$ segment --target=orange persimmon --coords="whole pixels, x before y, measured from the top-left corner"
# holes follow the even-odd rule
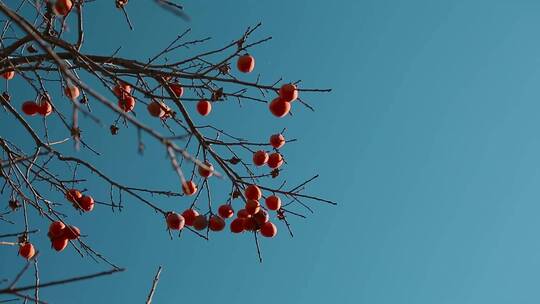
[[[280,118],[286,116],[289,112],[291,108],[291,104],[290,103],[285,101],[278,97],[277,97],[270,103],[269,108],[272,114],[275,116]]]
[[[22,110],[24,114],[31,116],[33,116],[37,114],[39,110],[39,107],[35,102],[31,101],[27,101],[22,104]]]
[[[188,195],[189,196],[194,195],[197,191],[197,186],[194,181],[189,180],[191,181],[185,181],[185,183],[183,183],[182,187],[184,194]]]
[[[210,113],[212,109],[212,105],[211,104],[208,100],[204,99],[202,99],[197,103],[196,108],[197,106],[197,111],[200,115],[205,116],[206,116]]]
[[[265,200],[266,205],[269,210],[273,210],[273,211],[277,210],[281,208],[281,200],[278,196],[274,195],[268,196]]]
[[[255,66],[255,58],[249,54],[245,54],[245,55],[240,56],[237,62],[237,66],[238,70],[244,73],[249,73],[253,71]]]
[[[260,232],[262,236],[271,238],[275,236],[277,233],[277,228],[274,224],[270,222],[267,222],[263,224],[260,230]]]
[[[195,219],[199,214],[196,210],[192,209],[186,209],[182,214],[183,218],[184,217],[186,227],[187,226],[192,226],[195,220]]]
[[[234,215],[234,211],[231,206],[232,205],[226,204],[222,205],[218,208],[218,213],[221,217],[226,218],[230,218]]]
[[[247,200],[254,200],[258,201],[261,198],[262,194],[261,190],[260,189],[257,185],[251,185],[247,186],[244,193]]]
[[[167,226],[169,229],[176,230],[180,230],[184,227],[185,223],[185,220],[183,216],[177,213],[173,212],[168,212],[166,216],[166,220]]]
[[[33,245],[31,243],[27,242],[20,245],[19,250],[18,252],[20,256],[28,260],[32,258],[35,254],[35,249]]]
[[[297,86],[291,83],[289,83],[281,86],[279,90],[279,95],[281,99],[287,102],[291,102],[297,99],[298,97],[298,93]]]
[[[199,230],[199,231],[202,230],[206,229],[208,225],[208,221],[206,217],[203,215],[199,215],[197,216],[196,216],[194,221],[193,224],[194,229]]]
[[[233,233],[240,233],[244,231],[244,218],[237,218],[233,220],[230,225],[230,231]]]
[[[281,154],[276,152],[269,155],[269,158],[267,164],[271,169],[275,169],[280,167],[283,163],[283,159],[281,155]]]
[[[219,216],[215,215],[213,215],[210,217],[209,224],[209,229],[213,231],[219,231],[223,230],[225,226],[225,222],[223,218]]]
[[[268,155],[266,151],[260,150],[256,152],[254,152],[252,160],[253,160],[253,164],[257,166],[261,166],[267,163],[268,159]]]

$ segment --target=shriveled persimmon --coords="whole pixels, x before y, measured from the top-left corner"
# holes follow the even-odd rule
[[[18,252],[20,256],[28,260],[35,256],[35,249],[33,245],[29,242],[25,242],[19,246],[19,250]]]
[[[195,220],[195,219],[199,214],[196,210],[192,209],[186,209],[182,214],[185,220],[185,225],[188,226],[192,226]]]
[[[212,109],[212,105],[211,104],[208,100],[204,99],[201,99],[197,104],[197,111],[200,115],[205,116],[206,116],[210,113]]]
[[[169,229],[176,230],[182,230],[185,224],[185,220],[183,216],[177,213],[173,212],[168,212],[166,216],[166,220],[167,226]]]
[[[250,185],[246,187],[244,192],[246,199],[251,200],[255,200],[257,201],[261,199],[262,193],[260,189],[257,185]]]
[[[271,195],[265,199],[265,203],[268,209],[274,211],[275,211],[281,208],[281,200],[278,196],[274,195]]]
[[[278,149],[284,146],[286,142],[285,137],[281,134],[275,134],[271,136],[269,142],[272,147],[276,149]]]
[[[298,97],[298,93],[297,86],[291,83],[289,83],[281,86],[279,90],[279,95],[281,99],[287,102],[291,102],[297,99]]]
[[[254,152],[252,160],[253,160],[253,164],[257,166],[261,166],[265,164],[268,160],[268,154],[266,151],[260,150],[256,152]]]
[[[245,73],[249,73],[253,71],[255,67],[255,58],[248,54],[246,54],[239,57],[237,63],[237,67],[239,71]]]
[[[125,113],[130,112],[134,109],[136,102],[134,98],[130,95],[123,95],[118,101],[118,105]]]
[[[225,205],[221,205],[218,209],[218,213],[221,217],[226,218],[230,218],[234,215],[234,211],[231,205],[227,204],[223,204]]]
[[[267,164],[271,169],[275,169],[280,167],[283,163],[283,158],[280,153],[275,152],[275,153],[270,154],[269,157]]]
[[[280,118],[286,116],[289,112],[291,108],[291,104],[288,102],[283,100],[279,97],[277,97],[270,103],[269,108],[272,114],[275,116]]]
[[[184,194],[189,196],[194,195],[197,191],[198,190],[197,186],[194,181],[189,180],[191,181],[185,181],[182,186],[182,187]]]

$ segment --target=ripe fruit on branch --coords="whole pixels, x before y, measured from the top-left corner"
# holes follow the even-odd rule
[[[253,154],[253,164],[257,166],[261,166],[265,164],[268,160],[268,155],[266,151],[260,150]]]
[[[45,95],[43,95],[40,100],[40,102],[38,105],[38,113],[46,117],[47,116],[51,114],[53,110],[50,100],[49,96]]]
[[[180,230],[184,227],[185,223],[185,220],[183,216],[177,213],[173,212],[168,212],[166,216],[167,227],[170,229],[175,230]]]
[[[298,97],[298,91],[296,85],[295,85],[291,83],[287,83],[289,84],[284,84],[279,90],[279,94],[281,99],[287,102],[291,102],[297,99]]]
[[[22,110],[26,115],[33,116],[37,114],[39,110],[39,106],[34,102],[32,101],[27,101],[22,104]]]
[[[283,147],[286,142],[285,137],[281,134],[275,134],[271,136],[269,142],[273,148],[278,149],[282,147]]]
[[[70,240],[74,240],[79,238],[80,236],[80,229],[75,226],[70,226],[72,225],[68,226],[64,229],[64,237]]]
[[[154,117],[164,118],[169,110],[167,106],[162,102],[152,101],[147,107],[147,109],[150,115]]]
[[[267,223],[263,224],[260,230],[260,232],[262,236],[271,238],[275,236],[277,233],[277,228],[274,224],[270,222],[265,222]]]
[[[219,216],[215,215],[213,215],[210,217],[209,224],[209,229],[213,231],[219,231],[223,230],[225,226],[225,222],[223,218]]]
[[[249,231],[254,231],[259,229],[260,227],[257,222],[254,218],[250,217],[243,220],[243,226],[244,230]]]
[[[118,100],[118,105],[125,113],[130,112],[134,109],[135,105],[135,99],[130,95],[124,95],[123,97]]]
[[[245,205],[245,209],[248,213],[249,214],[253,215],[259,212],[260,208],[260,203],[256,200],[251,200],[251,199],[247,201]]]
[[[132,89],[132,87],[128,84],[122,82],[118,84],[113,88],[114,95],[119,98],[123,98],[122,97],[127,95],[131,95]]]
[[[199,175],[205,178],[207,178],[213,175],[214,168],[213,165],[208,162],[203,163],[208,167],[208,169],[201,167],[203,166],[198,166],[198,171]]]
[[[197,191],[197,186],[194,182],[190,180],[191,181],[185,181],[182,186],[182,187],[184,194],[188,195],[189,196],[194,195]]]
[[[66,16],[70,11],[72,9],[72,5],[73,5],[71,0],[57,0],[55,6],[55,10],[58,15]]]
[[[66,88],[65,86],[64,92],[67,97],[73,100],[75,100],[79,97],[80,93],[79,88],[75,86],[67,86]]]
[[[11,80],[15,75],[15,71],[7,71],[3,73],[2,76],[4,78],[7,80]]]
[[[290,103],[283,100],[278,97],[277,97],[270,103],[269,108],[272,114],[275,116],[280,118],[286,116],[289,112],[291,107]]]
[[[182,97],[184,90],[182,86],[178,83],[172,83],[168,85],[170,86],[170,88],[175,94],[178,98]]]
[[[276,152],[269,155],[269,158],[267,163],[270,168],[273,169],[279,168],[283,163],[283,160],[282,155]]]
[[[246,209],[242,209],[237,212],[237,217],[240,218],[247,218],[251,216],[247,210]]]
[[[211,103],[207,100],[205,99],[201,99],[197,104],[197,110],[199,114],[203,116],[207,116],[211,111],[212,107]]]
[[[233,220],[230,225],[230,231],[233,233],[240,233],[244,231],[244,218],[237,218]]]
[[[79,190],[75,189],[69,189],[66,194],[66,199],[71,202],[74,203],[78,201],[82,196],[82,194]]]
[[[193,223],[194,230],[195,229],[200,231],[206,229],[208,225],[208,222],[205,216],[203,215],[198,215],[195,219]]]
[[[94,206],[95,203],[93,198],[90,196],[84,195],[77,201],[80,206],[85,212],[89,212],[93,210]]]
[[[28,260],[32,258],[35,254],[35,250],[34,246],[30,243],[28,242],[24,242],[26,243],[21,244],[18,252],[20,256]]]
[[[264,224],[269,221],[269,216],[267,212],[265,210],[261,209],[251,217],[253,217],[257,223],[260,228],[263,224]]]
[[[251,185],[247,186],[244,193],[247,200],[255,200],[257,201],[261,199],[262,193],[260,189],[257,185]]]
[[[255,66],[255,58],[249,54],[245,54],[245,55],[240,56],[237,62],[237,67],[239,71],[245,73],[249,73],[253,71]]]
[[[65,224],[60,221],[54,221],[56,222],[52,222],[49,227],[49,233],[48,233],[50,238],[53,239],[60,237],[64,235]]]
[[[68,238],[64,237],[60,237],[52,240],[52,247],[58,252],[63,250],[67,247],[69,240]]]
[[[199,214],[196,210],[192,209],[186,209],[182,214],[183,218],[184,217],[186,227],[187,226],[192,226],[195,220],[195,219]]]
[[[218,209],[218,214],[223,218],[230,218],[234,215],[234,211],[230,205],[228,204],[223,204],[225,205],[221,205]]]
[[[272,196],[267,197],[265,201],[266,205],[269,210],[275,211],[281,208],[281,200],[278,196],[274,195],[270,195]]]

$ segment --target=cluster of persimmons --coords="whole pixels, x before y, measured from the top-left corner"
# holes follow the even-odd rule
[[[263,193],[257,185],[251,184],[245,188],[243,195],[245,205],[235,213],[231,202],[219,206],[216,213],[202,214],[191,208],[184,211],[180,214],[172,211],[165,213],[167,228],[173,230],[182,230],[186,225],[198,231],[207,229],[217,232],[225,229],[227,219],[232,219],[229,225],[230,232],[237,234],[245,231],[258,232],[265,237],[274,237],[277,233],[277,228],[270,220],[269,211],[278,212],[278,219],[281,207],[281,198],[274,194],[264,197],[264,207],[260,203],[263,198]],[[255,166],[266,166],[275,171],[283,164],[284,160],[278,149],[284,146],[286,140],[282,133],[270,136],[268,144],[273,148],[273,152],[269,153],[263,150],[256,151],[252,157],[252,161]],[[285,117],[291,109],[291,103],[298,98],[298,90],[295,84],[288,83],[281,86],[278,92],[278,96],[269,103],[269,110],[275,117]],[[65,249],[69,241],[77,239],[80,235],[80,230],[74,226],[67,226],[61,221],[55,221],[50,225],[48,234],[53,248],[57,251],[61,251]],[[27,115],[32,116],[39,114],[45,117],[54,111],[49,94],[41,94],[37,102],[27,101],[22,104],[22,112]],[[135,107],[136,101],[132,95],[132,87],[128,84],[120,82],[111,90],[118,99],[118,106],[125,112],[131,112]],[[89,212],[93,210],[95,202],[91,196],[82,194],[78,189],[69,189],[66,193],[66,198],[75,208],[84,212]],[[152,101],[147,106],[147,111],[151,116],[166,119],[172,115],[172,111],[164,102]],[[249,73],[253,71],[255,66],[255,58],[248,54],[240,55],[236,65],[240,72]],[[35,247],[30,243],[25,241],[20,243],[19,254],[28,260],[35,255]],[[206,99],[200,99],[196,105],[196,111],[203,116],[209,115],[212,109],[212,103]],[[72,2],[68,0],[58,0],[55,8],[58,14],[63,15],[68,14],[72,7]],[[182,184],[183,193],[187,196],[191,196],[197,193],[198,189],[197,184],[190,179]],[[64,95],[75,101],[80,95],[79,87],[68,84],[64,89]],[[208,178],[213,175],[214,167],[207,161],[204,166],[198,166],[198,172],[201,177]],[[183,97],[184,89],[179,82],[170,82],[167,87],[179,98]],[[10,81],[15,75],[15,71],[8,71],[1,76]],[[241,196],[241,192],[235,191],[233,197]]]

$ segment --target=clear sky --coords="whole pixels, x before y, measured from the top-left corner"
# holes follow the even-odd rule
[[[291,239],[280,225],[277,238],[262,240],[264,263],[259,264],[252,237],[221,234],[207,242],[187,233],[180,239],[169,240],[161,218],[137,202],[128,202],[122,214],[98,206],[92,215],[70,215],[89,236],[87,242],[129,271],[114,276],[41,291],[41,297],[53,303],[135,303],[144,301],[158,265],[165,266],[155,297],[155,303],[205,302],[214,303],[370,303],[439,303],[540,303],[540,247],[540,84],[540,1],[463,0],[445,1],[422,0],[294,1],[182,1],[193,21],[187,23],[157,8],[151,1],[129,1],[128,10],[136,28],[130,33],[121,14],[106,0],[87,4],[87,42],[84,52],[110,54],[121,45],[120,56],[146,59],[190,26],[193,38],[214,37],[208,48],[236,40],[248,25],[264,22],[258,37],[273,36],[272,41],[251,51],[257,59],[257,70],[269,81],[283,75],[288,80],[302,79],[307,87],[332,87],[331,94],[311,94],[307,100],[316,108],[315,113],[296,105],[294,116],[279,120],[269,118],[266,107],[258,104],[217,108],[209,120],[246,138],[265,139],[268,133],[288,126],[290,136],[300,140],[283,149],[288,161],[284,175],[292,185],[318,173],[322,176],[307,189],[310,193],[338,201],[338,207],[312,202],[315,213],[306,220],[291,219],[295,236]],[[82,152],[115,178],[133,186],[175,187],[178,183],[162,151],[148,138],[145,156],[138,156],[132,130],[123,130],[121,135],[111,139],[107,130],[86,122],[85,138],[105,154],[99,159]],[[57,255],[50,248],[44,233],[32,237],[41,251],[40,268],[42,282],[107,269],[106,265],[80,258],[72,249]],[[25,264],[10,247],[1,247],[0,277],[9,277]],[[91,180],[85,185],[101,200],[108,198],[108,186],[86,174]],[[1,135],[24,136],[22,130],[12,130],[0,112]],[[183,210],[186,200],[155,199],[160,205]],[[14,80],[12,90],[14,97],[33,98]],[[34,217],[32,226],[46,231],[47,221]],[[0,222],[0,231],[17,229]],[[177,56],[189,55],[192,51],[182,51]]]

